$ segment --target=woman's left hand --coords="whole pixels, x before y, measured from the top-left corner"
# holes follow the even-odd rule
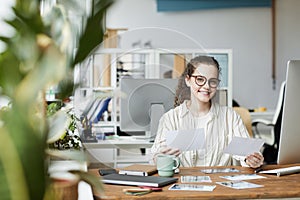
[[[261,166],[262,165],[263,165],[264,158],[262,154],[260,152],[256,152],[252,154],[251,154],[246,157],[246,164],[250,166],[252,168],[257,168]]]

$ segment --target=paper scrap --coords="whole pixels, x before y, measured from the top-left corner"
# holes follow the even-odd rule
[[[233,181],[240,180],[248,180],[257,179],[266,178],[266,177],[255,174],[235,174],[237,175],[233,175],[221,176],[219,177]]]
[[[256,188],[263,187],[263,185],[262,185],[251,183],[244,181],[225,181],[223,182],[216,182],[216,183],[221,185],[227,187],[235,189],[243,189]]]
[[[192,184],[173,184],[170,188],[169,186],[169,190],[177,190],[186,191],[184,190],[191,191],[213,191],[215,189],[216,185],[208,185]]]

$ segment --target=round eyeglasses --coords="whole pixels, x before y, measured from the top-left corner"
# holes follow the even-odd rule
[[[205,76],[197,75],[192,75],[190,76],[195,78],[195,82],[198,86],[202,86],[206,84],[207,80],[208,81],[208,85],[212,88],[214,88],[218,87],[218,86],[220,82],[220,80],[216,78],[212,78],[208,80],[207,79]]]

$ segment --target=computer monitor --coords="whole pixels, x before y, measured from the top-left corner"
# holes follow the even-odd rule
[[[277,162],[279,164],[285,164],[300,163],[300,147],[299,143],[300,139],[300,126],[299,126],[300,108],[300,60],[293,60],[288,62],[287,67],[286,80],[286,84],[284,100],[282,119],[281,130],[281,134],[280,138],[278,155]]]
[[[169,110],[174,107],[174,103],[175,91],[177,87],[178,81],[177,79],[142,79],[122,78],[120,81],[120,86],[121,92],[126,94],[126,98],[121,98],[120,103],[120,130],[125,132],[130,135],[141,131],[145,134],[141,137],[153,141],[155,138],[158,126],[159,120],[163,114]]]

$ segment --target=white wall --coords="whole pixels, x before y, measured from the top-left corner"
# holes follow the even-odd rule
[[[233,97],[243,106],[250,108],[264,106],[270,109],[274,109],[276,104],[280,83],[285,77],[286,62],[290,59],[300,59],[300,54],[299,50],[300,44],[299,38],[300,32],[300,26],[297,20],[300,19],[300,1],[296,0],[276,0],[277,24],[277,54],[276,65],[277,75],[276,90],[272,90],[271,66],[272,62],[271,15],[271,8],[246,8],[224,9],[191,11],[187,12],[157,12],[156,4],[156,0],[117,0],[107,13],[107,27],[112,28],[128,28],[131,34],[126,33],[128,37],[121,39],[120,47],[129,47],[134,42],[139,42],[144,43],[150,40],[153,47],[186,48],[204,48],[208,49],[219,48],[228,48],[233,49]]]

